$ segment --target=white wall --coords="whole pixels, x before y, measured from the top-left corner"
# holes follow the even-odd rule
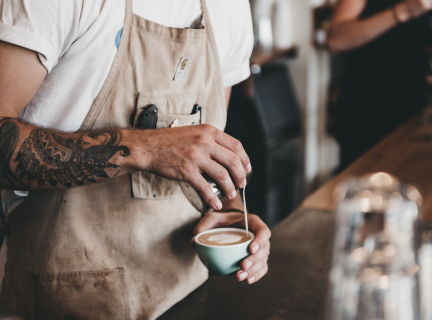
[[[292,33],[286,35],[293,38],[293,42],[299,49],[299,56],[288,63],[299,102],[301,106],[304,120],[305,146],[305,194],[309,193],[328,179],[333,171],[337,167],[339,149],[335,140],[326,134],[326,108],[328,87],[330,79],[330,58],[328,52],[314,48],[312,39],[313,31],[313,9],[325,3],[325,0],[281,0],[290,2],[292,10]],[[259,2],[258,12],[254,13],[255,18],[260,15],[268,14],[268,8],[274,0],[256,0],[255,4]]]
[[[313,9],[325,3],[325,0],[312,0],[308,1],[300,0],[287,0],[292,2],[294,9],[293,21],[295,26],[294,40],[300,49],[300,57],[291,63],[291,74],[295,83],[296,91],[304,113],[305,153],[305,190],[306,194],[312,191],[328,179],[338,164],[338,157],[339,149],[335,140],[326,133],[326,109],[328,88],[330,80],[330,57],[327,51],[320,49],[316,49],[313,45]]]

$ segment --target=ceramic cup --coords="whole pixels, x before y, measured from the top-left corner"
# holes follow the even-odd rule
[[[204,244],[198,241],[198,239],[201,235],[211,233],[222,231],[236,231],[245,232],[245,229],[229,228],[219,228],[205,231],[194,237],[197,254],[204,265],[212,274],[222,276],[231,275],[240,269],[240,262],[246,257],[250,255],[248,248],[250,243],[256,237],[253,233],[249,231],[250,240],[239,244],[224,246],[217,246]]]

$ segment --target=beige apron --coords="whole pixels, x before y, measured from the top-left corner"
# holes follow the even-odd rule
[[[10,214],[8,219],[9,231],[7,238],[7,260],[1,294],[2,315],[18,316],[25,319],[154,319],[205,281],[208,275],[189,243],[194,228],[201,215],[190,205],[181,192],[177,182],[146,173],[140,172],[84,187],[62,190],[35,192]],[[178,29],[166,27],[132,14],[132,0],[127,0],[124,28],[119,48],[108,76],[81,128],[85,130],[110,127],[131,128],[136,118],[146,105],[155,104],[159,109],[158,128],[170,126],[177,118],[179,125],[189,125],[200,120],[200,114],[190,115],[195,103],[203,108],[202,121],[223,130],[226,122],[226,111],[221,69],[214,37],[208,16],[205,1],[201,1],[203,16],[200,29]],[[190,58],[183,80],[173,80],[183,58]]]

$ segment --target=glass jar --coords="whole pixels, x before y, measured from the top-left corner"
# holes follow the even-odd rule
[[[419,215],[419,209],[422,203],[422,197],[418,189],[411,185],[400,183],[394,176],[381,172],[348,181],[336,189],[335,194],[339,203],[336,213],[336,233],[334,243],[333,258],[330,276],[330,297],[328,320],[358,320],[362,319],[373,320],[416,320],[419,316],[419,306],[416,290],[416,273],[419,267],[416,263],[414,245],[414,223]]]

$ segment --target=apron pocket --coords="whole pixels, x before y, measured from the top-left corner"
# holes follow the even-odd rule
[[[107,270],[53,273],[45,274],[35,274],[35,319],[53,320],[68,319],[92,320],[97,319],[130,319],[127,303],[125,286],[124,281],[124,268],[117,268],[119,269]]]
[[[166,128],[175,126],[178,127],[204,123],[204,109],[201,105],[204,96],[204,92],[195,92],[191,93],[165,94],[141,94],[138,96],[134,122],[135,123],[144,108],[151,104],[158,106],[158,117],[156,129]],[[181,198],[184,197],[177,181],[167,179],[154,174],[142,171],[131,173],[131,179],[132,197],[145,200],[161,200]],[[190,114],[195,104],[201,106],[201,112]]]

